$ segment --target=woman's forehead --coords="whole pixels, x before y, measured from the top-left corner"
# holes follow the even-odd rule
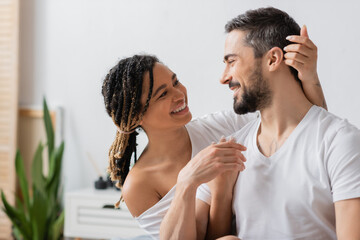
[[[172,80],[174,74],[168,67],[161,63],[155,63],[154,67],[153,68],[153,81],[152,96],[158,88],[163,85],[167,85],[171,84]],[[141,100],[142,104],[145,103],[148,96],[150,85],[150,73],[146,72],[144,76],[142,87],[142,93]]]
[[[159,86],[165,83],[165,84],[172,80],[174,74],[168,67],[161,63],[155,63],[154,67],[153,68],[153,88],[156,88],[154,87]],[[150,76],[149,72],[146,72],[144,76],[143,86],[143,90],[148,90],[150,85]]]
[[[155,77],[160,78],[164,77],[166,78],[170,76],[170,79],[174,73],[166,66],[164,64],[160,63],[155,63],[153,70],[154,79]]]

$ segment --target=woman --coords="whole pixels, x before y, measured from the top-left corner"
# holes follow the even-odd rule
[[[169,207],[175,192],[175,187],[180,170],[186,166],[187,177],[202,177],[202,181],[206,182],[212,179],[220,173],[226,171],[238,172],[244,169],[244,158],[240,151],[245,151],[244,147],[231,141],[222,141],[217,144],[210,144],[218,141],[222,135],[228,135],[238,130],[248,122],[257,117],[258,114],[236,115],[230,111],[211,114],[199,119],[191,121],[191,114],[187,106],[187,98],[186,89],[178,80],[175,74],[155,57],[144,55],[140,56],[136,55],[122,60],[110,70],[104,81],[102,89],[106,109],[109,115],[113,120],[117,128],[116,138],[109,151],[109,171],[113,180],[119,180],[117,186],[122,188],[122,195],[130,211],[144,229],[155,239],[159,238],[159,230],[161,221]],[[136,158],[136,137],[138,128],[142,128],[148,136],[149,142],[137,162]],[[297,69],[302,76],[316,75],[316,47],[303,65],[310,65],[310,68]],[[309,91],[312,95],[307,97],[315,104],[319,105],[323,103],[323,99],[313,95],[315,91]],[[136,164],[130,169],[130,160],[133,153]],[[289,65],[295,67],[294,61],[285,62]],[[308,89],[304,87],[306,94]],[[292,53],[291,57],[296,58]]]

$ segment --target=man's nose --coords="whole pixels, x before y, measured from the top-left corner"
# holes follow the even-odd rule
[[[230,80],[231,82],[232,77],[228,70],[224,70],[224,71],[220,79],[220,83],[223,84],[229,84]]]

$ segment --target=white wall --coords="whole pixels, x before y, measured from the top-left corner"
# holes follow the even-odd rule
[[[270,5],[286,11],[301,25],[306,23],[311,38],[319,48],[318,70],[330,111],[349,120],[360,128],[359,97],[360,80],[358,76],[360,50],[359,43],[360,4],[356,0],[342,1],[330,0],[306,1],[230,0],[224,1],[194,0],[135,0],[131,1],[119,0],[23,0],[21,7],[21,46],[20,105],[41,105],[42,96],[46,95],[50,106],[63,106],[65,110],[64,126],[66,147],[64,161],[65,190],[91,186],[96,178],[96,173],[86,156],[86,152],[90,152],[104,173],[107,165],[107,151],[115,135],[115,128],[104,110],[103,101],[100,91],[102,80],[108,71],[120,58],[137,53],[148,53],[155,54],[175,72],[188,90],[190,109],[195,117],[206,113],[223,109],[232,109],[231,91],[217,83],[223,68],[222,58],[224,37],[224,26],[227,21],[246,10]],[[142,135],[141,146],[147,141]]]

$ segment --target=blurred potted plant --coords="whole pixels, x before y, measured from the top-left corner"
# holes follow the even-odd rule
[[[44,98],[43,103],[43,118],[46,131],[47,141],[46,145],[48,151],[49,171],[47,176],[43,176],[43,161],[42,154],[45,147],[40,141],[33,159],[31,172],[32,180],[32,191],[29,192],[28,181],[25,172],[23,160],[18,149],[16,155],[15,164],[16,172],[21,191],[21,197],[16,195],[16,207],[9,204],[2,190],[1,197],[3,204],[3,210],[13,224],[13,233],[16,239],[32,240],[57,240],[61,238],[63,232],[64,218],[64,212],[61,203],[59,187],[60,186],[62,158],[64,149],[64,142],[62,141],[59,147],[55,147],[55,135],[46,101]]]

